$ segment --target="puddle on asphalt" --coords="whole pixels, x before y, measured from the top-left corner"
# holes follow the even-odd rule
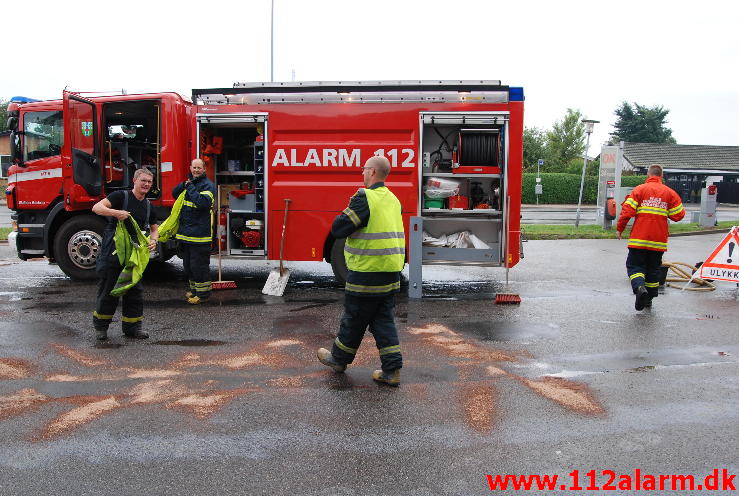
[[[307,305],[294,309],[290,309],[289,312],[296,312],[305,310],[313,308],[317,308],[326,306],[329,303],[318,303],[320,304],[315,304]]]
[[[560,327],[554,324],[517,323],[498,321],[467,321],[465,322],[454,322],[454,328],[466,334],[472,335],[483,341],[525,341],[537,339],[553,339],[558,337],[560,333]]]
[[[718,351],[701,348],[680,350],[641,351],[629,351],[561,357],[557,362],[546,363],[538,362],[510,365],[528,376],[549,376],[569,378],[595,374],[626,372],[631,373],[639,373],[650,372],[668,368],[675,368],[698,367],[737,363],[733,358],[731,351]]]
[[[166,340],[154,341],[151,343],[156,345],[175,346],[202,347],[215,346],[219,346],[229,344],[228,342],[224,341],[201,339],[184,339],[182,340]]]
[[[0,299],[12,302],[15,301],[20,301],[22,298],[22,292],[17,292],[13,291],[15,292],[0,292]]]
[[[311,332],[316,330],[316,321],[315,317],[294,315],[296,316],[284,317],[280,317],[274,320],[273,325],[273,333],[277,336],[284,336],[301,334],[306,331],[310,331]]]
[[[100,349],[117,349],[123,346],[122,344],[118,343],[100,342],[98,342],[94,344],[93,348]]]
[[[625,372],[645,372],[652,371],[656,369],[656,366],[652,365],[648,365],[644,366],[641,366],[625,370],[627,371]]]

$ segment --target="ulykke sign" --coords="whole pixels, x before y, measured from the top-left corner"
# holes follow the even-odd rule
[[[709,256],[699,269],[698,277],[703,279],[718,280],[733,282],[739,282],[739,241],[739,226],[734,226]]]

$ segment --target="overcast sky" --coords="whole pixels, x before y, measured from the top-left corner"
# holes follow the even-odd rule
[[[357,0],[274,0],[274,81],[306,80],[490,79],[525,88],[525,125],[547,128],[564,116],[567,108],[579,109],[586,117],[600,121],[591,140],[591,154],[597,154],[597,145],[606,140],[615,120],[613,112],[623,100],[669,108],[668,124],[679,144],[739,145],[739,34],[737,1],[600,1]],[[64,86],[81,91],[125,90],[129,92],[176,91],[188,96],[192,88],[227,87],[238,81],[270,81],[270,0],[181,2],[40,0],[33,2],[7,2],[3,7],[3,67],[0,73],[0,97],[20,95],[42,99],[60,98]]]

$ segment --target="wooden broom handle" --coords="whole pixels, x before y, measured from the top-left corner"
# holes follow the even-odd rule
[[[291,199],[285,199],[285,210],[283,222],[283,226],[281,239],[280,246],[280,264],[279,271],[280,269],[280,275],[284,274],[283,273],[283,261],[284,243],[286,230],[286,226],[288,214],[288,209]]]

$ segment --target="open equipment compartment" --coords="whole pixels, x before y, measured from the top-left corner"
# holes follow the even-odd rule
[[[424,229],[432,236],[468,231],[490,246],[490,252],[484,258],[491,262],[500,263],[504,239],[505,175],[507,163],[507,112],[429,112],[420,114],[421,133],[420,142],[423,161],[420,174],[419,211],[424,219]],[[435,249],[436,254],[443,250]]]
[[[409,297],[422,298],[422,264],[470,264],[492,266],[502,266],[504,262],[504,248],[506,244],[506,191],[508,111],[493,112],[422,112],[420,116],[420,146],[423,162],[420,168],[418,217],[411,217],[410,234],[410,280]],[[423,244],[424,233],[436,238],[468,231],[488,246],[488,248],[433,246]]]
[[[217,218],[219,237],[225,237],[225,246],[222,246],[225,255],[266,259],[267,221],[265,214],[266,188],[264,157],[265,151],[266,116],[261,114],[240,115],[226,114],[198,115],[198,156],[205,161],[208,177],[212,179],[219,193],[221,215]]]

